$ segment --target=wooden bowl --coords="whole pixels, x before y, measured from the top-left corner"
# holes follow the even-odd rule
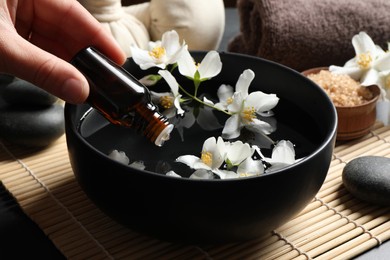
[[[336,139],[341,141],[346,140],[350,140],[354,139],[359,138],[369,133],[375,123],[376,119],[376,104],[378,100],[380,94],[380,90],[378,86],[374,85],[368,87],[373,94],[373,98],[367,102],[361,105],[351,106],[335,106],[336,108],[338,118],[337,135]],[[328,70],[328,67],[318,67],[303,71],[302,74],[306,76],[318,73],[322,70]]]

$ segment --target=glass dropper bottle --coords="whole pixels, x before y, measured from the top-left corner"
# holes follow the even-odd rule
[[[135,129],[158,146],[162,146],[165,141],[169,139],[170,132],[173,130],[173,125],[169,123],[167,118],[158,112],[158,108],[152,103],[150,93],[148,89],[126,70],[112,61],[97,50],[92,47],[87,47],[75,55],[71,62],[87,79],[90,87],[90,92],[87,101],[91,106],[97,110],[108,120],[114,124]]]

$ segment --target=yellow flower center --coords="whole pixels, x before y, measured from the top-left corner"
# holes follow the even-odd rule
[[[159,59],[165,55],[166,53],[166,52],[165,48],[161,46],[158,46],[154,48],[150,51],[149,50],[149,55],[157,59]]]
[[[233,98],[231,97],[227,99],[226,102],[228,105],[232,104],[233,102]]]
[[[160,104],[164,109],[168,109],[172,107],[173,105],[173,98],[170,96],[163,96],[161,97],[160,98]]]
[[[390,74],[386,76],[385,81],[385,87],[386,89],[390,89]]]
[[[370,53],[368,51],[367,53],[363,53],[359,54],[357,58],[357,62],[360,68],[363,69],[368,69],[370,66],[372,61],[372,57]]]
[[[247,121],[250,122],[252,122],[256,117],[256,113],[254,112],[256,112],[254,107],[249,107],[245,108],[242,112],[242,118]]]
[[[241,173],[240,172],[239,177],[246,177],[251,176],[247,173]]]
[[[259,174],[258,173],[254,174],[246,173],[247,172],[243,173],[240,173],[239,176],[240,178],[247,177],[256,176],[254,175],[258,176]]]
[[[203,163],[204,163],[210,167],[211,167],[213,159],[213,157],[212,153],[206,151],[202,151],[201,155],[201,159]]]

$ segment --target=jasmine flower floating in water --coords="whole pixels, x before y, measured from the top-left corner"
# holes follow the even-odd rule
[[[221,179],[227,179],[247,177],[260,175],[266,172],[277,170],[292,164],[296,162],[294,148],[291,142],[283,140],[277,143],[272,152],[271,158],[267,158],[263,156],[259,148],[255,146],[252,147],[248,144],[240,141],[230,142],[224,142],[221,137],[210,137],[204,142],[200,157],[192,155],[185,155],[178,157],[176,161],[184,164],[196,170],[189,178],[200,179],[214,179],[214,174]],[[180,177],[180,175],[172,171],[166,174],[170,176]],[[258,158],[254,158],[255,150],[261,156]],[[266,170],[264,166],[265,162],[268,165]]]
[[[142,170],[143,170],[146,168],[143,162],[141,161],[135,161],[131,163],[130,164],[130,160],[128,157],[125,152],[114,149],[114,150],[109,153],[108,156],[110,158],[116,161],[137,169]]]
[[[215,105],[217,107],[226,109],[231,116],[226,122],[222,134],[223,138],[232,139],[237,138],[240,134],[241,129],[245,127],[255,132],[262,134],[268,134],[274,131],[271,125],[257,118],[257,115],[269,116],[273,114],[269,112],[278,104],[279,98],[274,94],[266,94],[260,91],[249,93],[249,87],[255,76],[254,72],[247,68],[240,76],[237,82],[235,91],[233,94],[233,89],[225,85],[222,85],[219,90],[220,102]]]
[[[125,152],[114,149],[108,155],[108,157],[118,162],[120,162],[127,165],[130,161]]]
[[[277,170],[281,169],[298,161],[298,160],[295,159],[295,151],[294,146],[290,141],[282,140],[277,143],[273,149],[271,157],[272,158],[268,158],[264,156],[261,152],[260,148],[256,146],[254,147],[263,160],[269,164],[268,172]]]
[[[174,31],[170,31],[163,34],[162,41],[150,42],[148,50],[142,50],[132,46],[133,60],[141,69],[146,70],[154,67],[160,69],[156,72],[152,70],[154,74],[147,75],[141,80],[148,86],[153,87],[151,94],[153,102],[159,106],[163,114],[168,117],[175,126],[183,142],[185,129],[190,128],[197,124],[200,130],[212,133],[212,137],[205,140],[199,157],[195,155],[179,155],[174,163],[182,163],[195,170],[190,177],[196,179],[211,179],[218,178],[223,179],[236,178],[260,175],[274,169],[287,166],[295,162],[295,153],[292,144],[286,141],[275,142],[268,135],[276,131],[276,124],[272,124],[273,110],[280,100],[275,94],[268,94],[261,91],[250,92],[249,88],[256,74],[250,69],[246,69],[239,76],[234,88],[228,84],[217,85],[211,80],[220,73],[223,65],[218,52],[210,50],[199,63],[195,61],[184,42],[180,44],[178,34]],[[263,147],[269,147],[275,145],[271,158],[264,157],[256,146],[243,140],[251,140]],[[170,168],[163,171],[169,176],[179,177],[181,176]],[[202,86],[215,89],[216,96],[209,90],[202,91]],[[166,91],[167,85],[171,91]],[[246,131],[245,137],[241,133]],[[217,130],[221,133],[216,135]],[[164,91],[160,87],[165,87]],[[228,140],[236,140],[232,142]]]
[[[194,169],[203,169],[207,170],[216,171],[220,168],[223,163],[225,159],[226,154],[226,150],[225,143],[221,137],[215,138],[216,137],[211,137],[204,141],[200,157],[193,155],[184,155],[177,158],[176,161],[183,163]]]
[[[222,63],[219,56],[218,52],[214,51],[209,51],[199,64],[196,64],[190,53],[187,50],[183,52],[181,57],[178,61],[179,72],[183,75],[195,81],[201,82],[209,79],[219,74],[222,68]]]
[[[378,85],[382,91],[382,98],[386,95],[385,91],[386,87],[381,79],[381,72],[390,70],[390,52],[386,52],[379,46],[375,44],[368,34],[364,32],[361,32],[352,38],[352,44],[354,48],[356,56],[347,62],[342,67],[333,65],[329,67],[329,71],[339,74],[346,74],[355,80],[360,82],[362,86]]]
[[[172,92],[166,92],[160,93],[151,91],[153,101],[156,103],[161,105],[164,109],[163,114],[169,118],[174,117],[176,114],[181,115],[185,112],[181,107],[180,102],[180,98],[183,96],[179,92],[179,85],[176,80],[169,71],[161,70],[157,73],[163,77],[168,84]]]

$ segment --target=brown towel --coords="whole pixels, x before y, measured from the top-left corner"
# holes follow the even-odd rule
[[[278,62],[299,71],[314,67],[334,65],[342,65],[355,55],[351,41],[352,37],[361,31],[365,31],[375,42],[383,48],[387,49],[387,43],[390,39],[390,0],[322,0],[318,1],[312,0],[238,0],[237,5],[240,18],[240,34],[230,41],[228,51],[253,55]]]

